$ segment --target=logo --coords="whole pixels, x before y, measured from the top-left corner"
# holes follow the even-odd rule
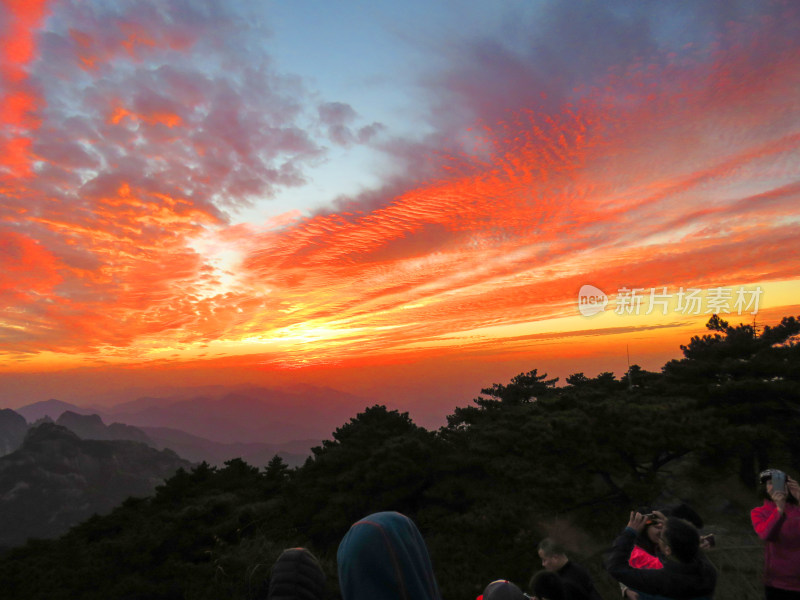
[[[584,316],[592,316],[604,311],[609,302],[608,297],[603,291],[596,287],[588,284],[581,286],[578,297],[578,306],[580,313]]]

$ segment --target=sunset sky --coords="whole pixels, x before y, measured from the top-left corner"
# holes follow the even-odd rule
[[[0,408],[54,397],[76,402],[118,389],[239,383],[328,385],[389,403],[423,420],[470,401],[482,388],[535,368],[553,375],[623,373],[628,361],[657,370],[716,312],[733,322],[769,324],[800,309],[800,3],[762,1],[354,1],[173,0],[162,2],[0,0]],[[586,284],[608,295],[606,311],[585,317],[577,296]],[[638,316],[626,289],[641,297]]]

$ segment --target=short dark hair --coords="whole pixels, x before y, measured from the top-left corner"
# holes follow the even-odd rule
[[[670,548],[675,558],[684,563],[691,563],[696,557],[699,549],[700,537],[698,531],[693,524],[683,519],[675,517],[668,517],[662,535],[667,544]]]
[[[543,570],[536,573],[531,580],[529,586],[534,596],[538,598],[545,598],[548,600],[564,600],[567,598],[563,583],[560,576],[554,572]]]
[[[698,529],[702,529],[704,525],[703,519],[695,510],[685,503],[682,503],[677,506],[666,510],[667,516],[671,516],[683,519],[691,523]]]
[[[551,538],[545,538],[541,540],[538,546],[538,550],[542,551],[546,556],[566,555],[566,551],[562,545]]]

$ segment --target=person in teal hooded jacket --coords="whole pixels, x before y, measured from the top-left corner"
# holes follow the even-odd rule
[[[337,554],[338,571],[340,588],[344,600],[442,600],[439,591],[426,545],[416,526],[411,519],[397,512],[380,512],[368,516],[353,524],[340,543]]]

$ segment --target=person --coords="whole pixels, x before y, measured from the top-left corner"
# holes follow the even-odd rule
[[[662,568],[663,564],[658,556],[658,547],[660,538],[666,518],[663,512],[650,509],[645,509],[637,511],[646,515],[644,527],[642,531],[636,537],[629,561],[629,565],[635,568],[646,569],[657,569]]]
[[[283,551],[272,567],[268,589],[268,600],[321,600],[325,597],[326,576],[317,558],[308,550],[304,548],[291,548]]]
[[[507,580],[496,580],[488,585],[480,596],[476,600],[527,600],[527,597],[518,586]]]
[[[698,513],[687,504],[683,503],[676,507],[665,510],[663,514],[680,518],[689,522],[695,526],[698,531],[703,529],[704,525],[703,520]],[[715,535],[712,533],[700,536],[700,549],[706,551],[714,547],[715,543]]]
[[[667,516],[677,517],[689,522],[699,530],[703,528],[704,523],[699,514],[686,503],[682,503],[674,507],[667,507],[659,509],[645,508],[636,511],[647,516],[644,530],[637,536],[629,562],[632,567],[639,568],[662,568],[662,561],[658,554],[659,541]],[[700,548],[705,549],[711,548],[709,540],[714,536],[701,536]]]
[[[717,572],[700,550],[700,536],[694,525],[685,520],[673,516],[667,517],[659,538],[659,552],[663,556],[661,569],[646,569],[632,567],[629,562],[637,535],[644,529],[648,516],[632,510],[627,526],[614,542],[612,549],[606,558],[606,568],[610,575],[626,586],[636,591],[640,600],[650,600],[656,597],[670,599],[711,599],[716,586]]]
[[[637,511],[647,516],[643,530],[636,537],[633,548],[628,562],[631,567],[642,569],[660,569],[663,565],[658,555],[658,545],[660,537],[666,518],[663,512],[646,507]],[[624,584],[620,583],[622,595],[626,600],[639,600],[639,594],[634,590],[629,588]]]
[[[602,600],[594,585],[588,571],[568,558],[564,549],[560,544],[551,538],[545,538],[538,544],[538,553],[545,570],[554,572],[564,581],[570,582],[574,588],[572,596],[577,600]]]
[[[760,491],[764,501],[762,506],[751,509],[751,520],[757,535],[765,542],[764,575],[765,596],[766,600],[800,599],[800,507],[800,487],[796,481],[782,472],[774,469],[769,469],[760,473]],[[785,479],[784,491],[776,489],[772,479]]]
[[[440,600],[440,594],[426,545],[414,522],[406,516],[396,512],[378,512],[370,515],[353,524],[340,542],[337,553],[337,561],[340,589],[344,600]]]

